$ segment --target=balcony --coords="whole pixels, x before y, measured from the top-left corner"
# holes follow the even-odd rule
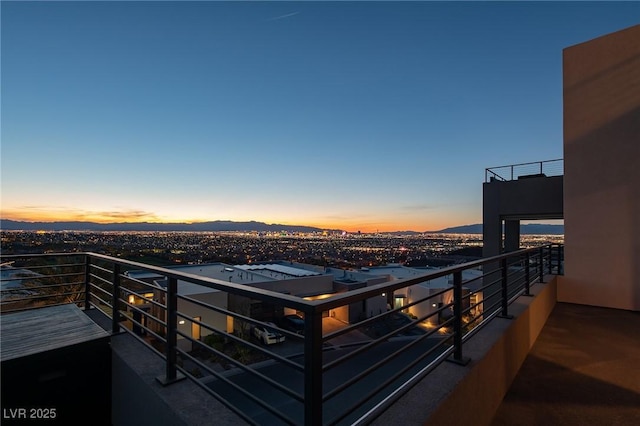
[[[538,332],[516,326],[536,302],[548,311],[555,301],[555,274],[562,273],[562,246],[550,245],[519,251],[443,269],[414,278],[387,282],[312,300],[253,287],[91,253],[2,256],[1,263],[11,262],[10,273],[3,273],[3,281],[20,281],[27,286],[2,290],[2,315],[13,315],[35,305],[45,306],[75,304],[111,334],[112,360],[112,423],[144,422],[155,416],[195,425],[214,416],[219,424],[359,424],[398,415],[398,410],[425,419],[438,414],[437,408],[451,399],[444,390],[459,388],[460,380],[481,365],[487,351],[503,336],[525,331],[527,343],[518,350],[526,355]],[[276,326],[285,339],[285,344],[263,345],[251,336],[250,329],[265,322],[251,316],[253,305],[278,313],[295,312],[303,318],[305,328],[298,333]],[[351,323],[340,323],[334,319],[347,309],[358,309],[366,304],[368,314]],[[180,289],[195,285],[211,290],[215,297],[204,301]],[[463,279],[466,271],[482,269],[486,265],[500,265],[489,274]],[[425,283],[450,276],[452,285],[424,290]],[[410,294],[414,294],[405,305],[393,307],[393,293]],[[437,387],[425,405],[424,393],[415,391],[425,385]],[[504,353],[514,375],[521,362]],[[401,408],[416,396],[422,400],[408,411]],[[544,324],[546,314],[537,314],[538,328]],[[145,274],[162,279],[145,280]]]
[[[518,424],[522,425],[555,424],[588,424],[633,425],[640,417],[640,381],[637,373],[640,356],[640,340],[637,335],[640,328],[640,314],[637,312],[559,302],[556,306],[510,387],[492,422],[493,426]]]

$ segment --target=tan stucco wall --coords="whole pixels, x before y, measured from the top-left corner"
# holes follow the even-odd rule
[[[640,25],[633,27],[567,48],[563,52],[564,144],[564,163],[565,275],[559,280],[558,301],[633,310],[640,310]]]

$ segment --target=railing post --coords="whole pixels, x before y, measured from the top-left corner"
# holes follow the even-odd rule
[[[548,245],[547,248],[549,261],[548,259],[548,271],[549,275],[553,274],[553,269],[552,254],[552,245]]]
[[[558,244],[558,275],[562,275],[564,274],[562,266],[563,257],[564,253],[564,245],[562,245]]]
[[[453,325],[454,333],[454,342],[453,340],[454,347],[453,358],[449,360],[458,364],[465,365],[469,363],[470,359],[463,357],[462,348],[462,336],[463,332],[462,327],[462,271],[458,271],[453,273],[453,307],[454,321]]]
[[[120,282],[120,265],[114,262],[113,267],[113,285],[112,308],[112,333],[114,334],[119,333],[120,329],[119,322],[120,315],[119,310]]]
[[[84,275],[85,291],[84,310],[86,311],[90,310],[91,306],[90,304],[91,300],[91,289],[90,280],[91,276],[90,273],[90,257],[87,253],[85,256],[85,266]]]
[[[531,296],[530,289],[530,253],[527,251],[525,255],[525,296]]]
[[[172,381],[176,379],[176,353],[175,349],[177,344],[177,337],[176,333],[177,323],[177,278],[168,277],[168,287],[166,303],[167,308],[166,327],[167,325],[166,346],[166,377],[167,381]]]
[[[501,313],[498,317],[510,319],[514,318],[508,314],[508,268],[507,270],[508,263],[506,257],[501,260]]]
[[[166,304],[166,343],[165,347],[166,365],[165,377],[156,377],[160,384],[167,385],[187,377],[177,372],[177,356],[176,352],[177,342],[177,279],[169,276],[166,281],[168,282],[165,302]]]
[[[539,255],[539,264],[538,268],[539,276],[539,281],[540,283],[544,283],[544,259],[543,246],[541,246],[540,245],[538,257]]]
[[[304,362],[304,414],[305,420],[304,424],[309,426],[318,425],[322,425],[323,413],[322,401],[323,393],[322,378],[323,380],[322,363],[322,315],[314,310],[305,311]]]

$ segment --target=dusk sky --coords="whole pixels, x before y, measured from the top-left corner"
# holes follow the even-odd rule
[[[325,2],[1,2],[1,216],[6,219],[41,221],[63,220],[181,222],[228,220],[307,225],[353,231],[431,230],[482,222],[482,184],[486,167],[562,158],[562,49],[640,23],[640,2],[607,3]]]

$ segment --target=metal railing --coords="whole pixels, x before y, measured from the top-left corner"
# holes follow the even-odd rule
[[[563,159],[551,160],[517,164],[502,166],[487,168],[485,170],[485,183],[490,182],[495,180],[500,181],[508,181],[533,177],[543,177],[560,176],[564,174],[564,164]]]
[[[280,424],[331,425],[364,423],[391,404],[444,360],[465,364],[465,342],[494,317],[509,318],[509,305],[520,296],[530,294],[530,286],[543,280],[544,275],[562,273],[563,246],[546,245],[433,271],[419,277],[388,282],[334,295],[321,300],[308,300],[240,284],[227,282],[92,253],[1,256],[0,262],[13,261],[9,269],[3,267],[1,301],[3,314],[41,304],[76,303],[86,309],[98,309],[110,318],[112,333],[127,332],[146,345],[165,361],[165,373],[159,380],[166,385],[185,376],[229,407],[250,424]],[[265,312],[297,312],[304,320],[304,329],[297,332],[285,328],[284,324],[272,325],[250,315],[258,305]],[[251,327],[266,325],[286,337],[284,343],[267,346],[259,343],[251,333]],[[352,310],[365,314],[351,324],[343,324],[332,331],[323,330],[323,323],[336,320],[331,315]],[[181,292],[189,283],[203,286],[203,296]],[[436,286],[429,284],[448,276],[451,284]],[[132,270],[149,272],[147,279],[131,273]],[[397,299],[406,301],[403,305],[393,306]]]

